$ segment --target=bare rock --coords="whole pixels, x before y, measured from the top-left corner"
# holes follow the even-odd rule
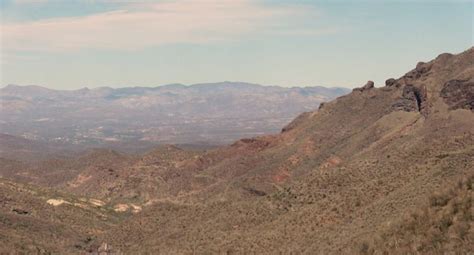
[[[426,97],[426,93],[420,89],[412,85],[406,85],[403,89],[401,97],[391,106],[395,110],[399,110],[403,111],[412,112],[420,111],[425,107]]]
[[[432,67],[432,63],[428,63],[420,62],[416,65],[416,68],[406,74],[405,74],[404,78],[407,79],[418,79],[424,76],[428,75],[428,73],[431,69]]]
[[[357,91],[361,92],[372,89],[373,87],[374,89],[374,82],[369,80],[365,85],[360,88],[354,88],[353,91]]]
[[[445,61],[450,58],[454,56],[453,54],[449,53],[443,53],[439,55],[438,55],[436,59],[438,61]]]
[[[455,79],[449,81],[444,84],[442,90],[440,91],[440,95],[449,106],[450,110],[461,109],[468,109],[474,112],[474,80],[459,80]]]
[[[374,88],[374,82],[372,81],[368,81],[362,88],[365,90]]]
[[[390,87],[394,85],[395,85],[396,81],[394,78],[389,78],[391,79],[387,79],[385,82],[385,85],[388,87]]]
[[[29,212],[25,210],[16,208],[12,209],[12,211],[16,213],[21,215],[25,215],[29,214]]]
[[[252,188],[245,188],[243,189],[247,191],[251,194],[257,196],[263,196],[267,195],[267,193],[263,191]]]
[[[321,102],[318,108],[318,110],[324,109],[323,108],[325,104],[325,102]]]

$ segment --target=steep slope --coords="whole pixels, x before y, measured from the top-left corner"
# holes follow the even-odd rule
[[[311,253],[352,253],[355,246],[388,221],[395,219],[411,208],[416,208],[428,195],[467,174],[472,174],[474,150],[474,115],[472,109],[472,82],[474,78],[474,48],[458,55],[443,54],[429,63],[419,63],[416,68],[397,80],[390,79],[384,88],[374,88],[371,83],[331,102],[325,104],[318,112],[306,113],[277,136],[242,140],[229,147],[216,150],[200,156],[201,165],[193,168],[200,174],[216,181],[204,190],[153,205],[131,218],[104,237],[126,251],[141,249],[149,251],[157,249],[163,252],[223,252],[227,251],[248,252],[282,252],[289,251]],[[130,237],[121,233],[139,233],[143,234]]]
[[[399,254],[427,253],[436,254],[445,254],[455,251],[460,254],[467,254],[472,251],[473,247],[472,243],[474,239],[473,216],[472,205],[474,197],[474,175],[463,179],[448,189],[442,191],[438,191],[430,196],[429,200],[423,204],[423,207],[409,213],[397,222],[387,224],[386,229],[374,234],[371,238],[372,242],[365,241],[360,244],[359,251],[363,254],[383,254],[389,252]]]

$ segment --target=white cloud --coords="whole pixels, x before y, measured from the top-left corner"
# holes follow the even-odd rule
[[[124,9],[120,10],[81,17],[58,18],[18,23],[5,23],[1,25],[3,51],[49,51],[74,50],[87,48],[98,49],[120,49],[131,50],[166,44],[181,43],[203,43],[236,39],[242,36],[248,36],[255,35],[267,29],[276,30],[274,23],[304,16],[313,10],[306,9],[302,6],[289,6],[265,5],[258,2],[247,0],[183,0],[179,1],[155,3],[142,2],[142,4],[124,5]],[[284,25],[285,30],[291,29]]]
[[[13,0],[13,3],[16,4],[28,4],[45,3],[49,1],[50,0]]]

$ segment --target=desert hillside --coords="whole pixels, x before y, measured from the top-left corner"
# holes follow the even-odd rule
[[[465,254],[473,251],[474,243],[472,178],[474,169],[474,47],[456,55],[444,53],[427,63],[418,63],[414,69],[397,79],[387,79],[385,86],[377,87],[371,82],[301,115],[285,126],[279,134],[241,139],[230,145],[207,150],[188,150],[173,146],[163,146],[144,154],[130,155],[108,150],[95,150],[73,157],[64,157],[33,164],[10,158],[0,169],[0,187],[4,198],[0,205],[0,226],[5,230],[0,235],[0,246],[22,252],[78,253],[104,251],[111,253],[210,254],[218,253],[297,254],[408,254]],[[44,237],[49,235],[60,243],[53,245]],[[56,216],[43,218],[43,214]]]

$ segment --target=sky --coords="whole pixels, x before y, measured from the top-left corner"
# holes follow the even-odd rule
[[[64,0],[0,0],[0,87],[10,84],[25,85],[38,85],[55,89],[73,89],[102,87],[155,86],[173,83],[189,84],[226,81],[241,81],[266,85],[293,86],[333,86],[353,88],[365,84],[367,80],[374,80],[377,86],[383,86],[385,79],[399,77],[414,67],[418,61],[429,61],[444,52],[459,53],[474,45],[474,1],[448,0],[441,1],[429,0],[344,1],[340,0],[311,1],[257,0],[178,0],[174,1]]]

